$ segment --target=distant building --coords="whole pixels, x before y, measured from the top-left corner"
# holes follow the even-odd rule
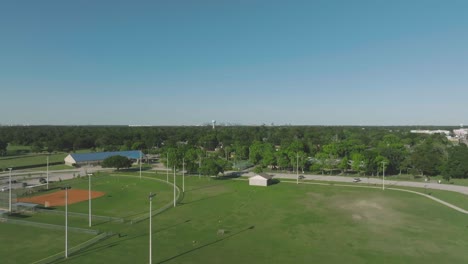
[[[457,136],[459,138],[463,138],[467,136],[468,134],[468,129],[457,129],[453,130],[453,131],[456,137]]]
[[[271,182],[271,180],[273,176],[267,174],[261,173],[260,174],[256,174],[256,175],[249,178],[249,185],[254,186],[268,186]]]
[[[446,130],[412,130],[409,132],[413,133],[426,134],[446,134],[444,135],[448,136],[450,135],[450,131]]]
[[[112,156],[123,156],[136,161],[140,159],[140,157],[144,157],[144,154],[140,151],[118,151],[114,152],[105,152],[83,153],[78,154],[76,153],[69,154],[64,160],[66,165],[73,166],[94,165],[98,165],[105,159]]]

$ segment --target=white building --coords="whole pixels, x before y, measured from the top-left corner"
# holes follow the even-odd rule
[[[269,182],[270,183],[273,176],[267,174],[261,173],[260,174],[256,174],[256,175],[249,178],[249,185],[254,186],[268,186]]]
[[[457,129],[453,130],[454,134],[459,138],[463,138],[467,136],[468,134],[468,129]]]
[[[409,132],[413,133],[424,134],[446,134],[444,135],[448,136],[450,135],[450,131],[446,130],[412,130]]]

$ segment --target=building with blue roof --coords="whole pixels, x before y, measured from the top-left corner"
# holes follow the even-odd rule
[[[64,160],[66,165],[73,166],[94,165],[98,165],[105,159],[112,156],[123,156],[136,161],[145,156],[141,151],[137,150],[138,151],[125,151],[105,152],[83,153],[73,153],[68,155]]]

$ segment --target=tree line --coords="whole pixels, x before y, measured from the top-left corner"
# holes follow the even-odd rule
[[[443,175],[447,178],[468,178],[468,148],[463,144],[457,144],[450,141],[443,135],[430,135],[409,133],[415,127],[368,127],[296,126],[223,126],[213,129],[209,126],[177,127],[137,127],[115,126],[30,126],[28,127],[0,127],[0,155],[5,155],[7,144],[31,146],[32,152],[52,152],[59,151],[72,152],[82,149],[88,149],[93,151],[141,150],[147,153],[157,153],[161,155],[161,161],[170,167],[183,168],[193,173],[214,174],[231,168],[237,164],[246,161],[260,169],[288,171],[296,170],[326,174],[345,173],[353,173],[370,176],[382,174],[384,169],[386,175],[406,173],[422,176]],[[450,130],[454,128],[433,128],[429,129],[445,129]]]

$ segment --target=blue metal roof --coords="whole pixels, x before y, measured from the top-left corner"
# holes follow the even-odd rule
[[[113,152],[103,152],[85,153],[75,154],[77,153],[70,154],[73,159],[77,162],[97,161],[106,159],[107,158],[112,156],[116,156],[118,155],[126,157],[130,159],[139,159],[144,154],[140,152],[142,151],[117,151]]]

